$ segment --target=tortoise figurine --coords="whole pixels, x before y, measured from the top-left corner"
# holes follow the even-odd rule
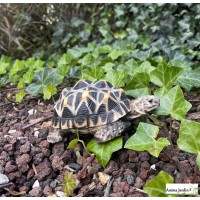
[[[79,133],[86,134],[94,134],[94,138],[97,142],[101,143],[109,141],[116,137],[120,136],[125,129],[131,125],[131,120],[146,114],[151,111],[155,109],[159,106],[159,98],[153,95],[143,96],[134,100],[130,100],[125,94],[124,90],[120,88],[116,88],[112,86],[109,82],[104,81],[100,81],[94,82],[87,80],[81,80],[76,83],[74,87],[68,89],[68,88],[63,89],[59,99],[56,103],[54,107],[54,114],[52,123],[54,128],[59,129],[65,130],[65,132],[74,132],[78,129]],[[47,139],[50,143],[54,143],[62,140],[61,131],[57,131],[50,134]]]

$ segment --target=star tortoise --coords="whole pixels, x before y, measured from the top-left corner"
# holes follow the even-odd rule
[[[57,129],[63,129],[67,132],[74,132],[78,129],[79,132],[85,134],[94,134],[94,139],[98,142],[102,143],[110,140],[121,135],[124,130],[131,125],[131,120],[140,116],[146,114],[159,106],[159,98],[153,95],[143,96],[137,99],[131,100],[126,96],[124,90],[120,88],[116,88],[112,86],[109,82],[103,81],[92,82],[88,80],[81,80],[76,83],[72,88],[66,89],[68,88],[63,89],[59,99],[54,106],[53,127]],[[59,135],[62,132],[57,132],[57,134],[53,133],[49,135],[47,139],[50,143],[54,143],[59,141],[63,138]]]

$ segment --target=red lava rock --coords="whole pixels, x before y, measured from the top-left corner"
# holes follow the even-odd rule
[[[14,145],[17,141],[18,140],[14,137],[6,137],[6,139],[9,144],[13,144]]]
[[[50,157],[51,153],[51,151],[50,150],[46,148],[42,148],[41,150],[45,157]]]
[[[47,148],[48,149],[50,145],[48,141],[46,140],[44,140],[39,143],[39,147],[42,149],[43,148]]]
[[[142,193],[138,192],[133,193],[135,194],[131,194],[126,197],[146,197],[146,195]]]
[[[3,133],[7,133],[9,131],[10,127],[5,127],[4,125],[3,129]]]
[[[16,159],[16,161],[17,165],[21,165],[25,163],[29,163],[31,160],[31,156],[28,154],[24,154],[20,156]]]
[[[119,151],[118,154],[120,163],[124,164],[124,163],[128,161],[128,156],[127,151]]]
[[[17,170],[17,166],[15,165],[14,161],[10,161],[6,163],[5,168],[5,172],[9,173],[13,172]]]
[[[186,170],[185,171],[187,175],[188,176],[192,176],[192,170],[190,164],[188,160],[183,160],[185,161],[180,161],[180,165],[185,169],[188,169]],[[175,165],[175,167],[176,167],[176,166]]]
[[[0,160],[0,165],[1,167],[5,167],[6,163],[4,160]]]
[[[29,165],[25,163],[21,165],[20,164],[19,170],[23,173],[27,172],[29,169]]]
[[[136,163],[128,162],[126,164],[126,168],[128,169],[132,169],[130,170],[134,171],[136,170]]]
[[[28,153],[30,151],[31,147],[31,144],[28,140],[25,144],[20,147],[20,153],[25,154],[23,153]]]
[[[65,151],[65,147],[63,142],[61,140],[61,142],[54,144],[53,148],[52,149],[52,154],[59,155],[57,156],[62,156],[63,155]]]
[[[21,172],[17,171],[18,172],[13,172],[8,174],[8,177],[10,181],[13,181],[20,177],[21,177]]]
[[[25,134],[21,131],[17,131],[11,135],[16,138],[21,137]]]
[[[145,152],[138,153],[140,154],[138,156],[139,160],[144,161],[146,161],[150,159],[150,157],[149,153],[145,151]]]
[[[108,196],[113,197],[124,197],[125,196],[124,192],[118,192],[116,193],[112,193]]]
[[[64,163],[62,159],[60,157],[56,156],[55,156],[52,161],[52,166],[53,170],[57,171],[59,171],[57,170],[62,171],[64,167]]]
[[[9,155],[6,151],[2,151],[2,152],[0,156],[0,160],[4,160],[2,161],[6,162],[10,160],[10,156]]]
[[[27,179],[31,179],[35,174],[32,168],[28,171],[27,175]]]
[[[52,195],[52,190],[48,185],[46,186],[45,187],[43,191],[43,193],[46,197]]]
[[[99,169],[101,168],[101,166],[99,162],[96,157],[95,157],[93,161],[91,166],[96,168]]]
[[[160,161],[161,160],[165,162],[169,162],[170,160],[171,159],[162,152],[159,154]]]
[[[37,173],[37,177],[38,181],[44,180],[47,176],[51,174],[51,165],[47,158],[45,158],[41,163],[36,166],[36,170],[38,174]]]
[[[124,177],[128,177],[126,176],[131,175],[136,176],[135,172],[134,172],[130,169],[126,169],[124,173]]]
[[[4,167],[0,165],[0,173],[2,173],[3,175],[4,171]]]
[[[44,128],[40,130],[38,136],[38,138],[45,139],[47,138],[48,134],[48,128]]]
[[[148,175],[149,170],[142,170],[139,175],[139,176],[142,180],[146,180],[146,179]]]
[[[57,191],[63,191],[63,187],[61,186],[56,187],[54,190]]]
[[[113,191],[114,193],[118,193],[123,191],[121,185],[120,186],[121,182],[121,178],[119,179],[115,179],[113,183]]]
[[[162,161],[160,161],[155,164],[156,166],[156,168],[161,169],[162,169],[165,163]]]
[[[193,158],[188,158],[188,160],[191,166],[194,167],[196,163],[196,160]]]
[[[135,187],[141,189],[145,183],[140,177],[137,177],[134,185]]]
[[[89,174],[87,175],[86,176],[86,177],[81,180],[82,184],[85,185],[89,185],[87,184],[91,183],[92,176]]]
[[[135,182],[135,177],[133,175],[129,175],[126,177],[126,181],[129,185],[133,185]]]
[[[104,173],[108,174],[108,175],[112,173],[114,171],[118,170],[118,165],[115,161],[111,160],[110,161],[104,170]]]
[[[41,197],[42,195],[42,188],[40,187],[36,187],[32,189],[29,193],[29,195],[31,195],[33,197]]]
[[[136,157],[137,156],[137,152],[133,150],[128,150],[127,153],[129,157]]]
[[[28,187],[24,186],[23,186],[19,188],[20,193],[21,192],[25,191],[27,193],[29,189]]]
[[[31,153],[30,154],[34,157],[36,154],[41,153],[41,149],[39,147],[31,146]]]
[[[33,158],[33,162],[36,166],[37,165],[42,162],[42,161],[44,157],[43,153],[40,153],[36,154]]]
[[[37,140],[37,139],[34,135],[30,134],[28,134],[28,139],[31,144],[35,145],[35,144]]]
[[[145,161],[141,163],[141,168],[148,169],[150,169],[150,164],[146,161]]]
[[[177,172],[175,176],[175,183],[183,183],[184,181],[184,176],[179,172]]]
[[[173,172],[176,171],[174,170],[178,168],[174,165],[169,163],[168,163],[164,164],[164,165],[162,169],[163,170],[172,175],[173,175]],[[181,162],[182,162],[182,161],[181,160]],[[186,169],[187,169],[187,168],[186,167]],[[189,168],[188,169],[189,171]]]
[[[17,179],[15,182],[18,186],[21,185],[23,185],[27,180],[26,176],[22,175],[18,178]]]
[[[136,163],[140,160],[139,159],[138,157],[130,157],[129,160],[129,162]]]
[[[83,185],[85,186],[81,187],[78,193],[78,194],[82,194],[83,196],[87,195],[87,194],[89,190],[88,185]]]
[[[88,166],[87,169],[88,170],[88,174],[93,174],[97,173],[99,169],[94,167]]]
[[[128,193],[130,188],[130,187],[126,182],[122,182],[120,183],[122,190],[126,193]]]
[[[116,178],[122,176],[123,172],[124,171],[119,171],[115,170],[117,171],[113,171],[112,175],[114,175],[112,176]]]

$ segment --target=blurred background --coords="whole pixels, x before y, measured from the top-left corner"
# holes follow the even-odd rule
[[[144,52],[148,52],[153,56],[163,55],[168,59],[172,59],[175,55],[185,59],[189,59],[197,62],[200,58],[199,48],[200,46],[200,4],[0,4],[0,54],[11,56],[14,60],[15,58],[24,59],[31,56],[46,60],[51,59],[56,60],[58,56],[67,51],[68,48],[77,47],[102,44],[117,45],[122,47],[138,49]]]

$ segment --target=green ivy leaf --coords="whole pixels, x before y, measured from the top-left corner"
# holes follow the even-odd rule
[[[101,67],[96,66],[82,70],[82,79],[86,79],[88,80],[95,81],[103,77],[104,73],[104,71]]]
[[[163,171],[160,171],[158,175],[152,179],[150,180],[145,184],[143,188],[146,193],[151,197],[172,197],[177,195],[170,195],[166,194],[166,184],[174,183],[172,176],[167,173]]]
[[[25,61],[25,67],[30,68],[32,68],[33,64],[34,66],[35,61],[35,57],[31,57],[26,60]]]
[[[105,54],[109,53],[112,49],[110,45],[103,45],[105,46],[100,46],[96,48],[95,49],[93,53],[92,52],[92,56],[95,58],[99,58],[97,57],[101,54]]]
[[[180,90],[180,86],[176,86],[171,89],[163,96],[160,99],[160,106],[157,108],[156,113],[156,114],[161,115],[169,115],[169,114],[175,119],[180,120],[184,119],[186,114],[191,107],[191,104],[187,101],[185,100],[181,89]]]
[[[27,93],[31,94],[31,95],[35,96],[40,93],[43,93],[43,85],[39,85],[35,83],[32,83],[29,85],[28,86],[26,89]]]
[[[163,149],[166,146],[170,145],[170,142],[165,138],[160,138],[157,140],[155,139],[157,136],[159,132],[159,128],[156,126],[149,124],[140,122],[140,124],[139,124],[136,132],[133,136],[128,139],[125,145],[125,148],[134,150],[138,151],[142,151],[146,150],[152,155],[156,157],[158,157],[160,153]]]
[[[132,80],[126,85],[124,89],[125,89],[126,94],[127,94],[134,97],[139,97],[143,95],[147,95],[150,94],[150,88],[148,87],[149,85],[150,79],[149,74],[145,73],[136,73],[132,78]]]
[[[26,94],[25,90],[21,90],[20,92],[16,94],[16,102],[21,102],[24,97]]]
[[[184,69],[185,70],[191,70],[191,66],[190,65],[187,61],[181,60],[171,60],[170,59],[169,64],[176,67],[180,67]]]
[[[31,83],[34,77],[34,69],[30,68],[23,76],[23,81],[24,83],[29,84]]]
[[[85,55],[87,56],[85,56],[80,60],[79,61],[80,64],[82,64],[82,66],[86,66],[92,62],[92,56],[89,52],[88,54]]]
[[[49,86],[43,88],[44,99],[50,99],[51,97],[52,96],[57,93],[57,91],[56,87],[51,84],[47,85]]]
[[[106,63],[103,67],[102,65],[102,69],[106,72],[108,72],[113,69],[114,64],[109,62],[110,63]]]
[[[106,80],[112,84],[113,86],[117,87],[121,87],[125,85],[126,77],[127,77],[125,72],[122,72],[114,70],[110,70],[106,75]]]
[[[25,87],[25,84],[23,78],[20,78],[18,83],[17,86],[18,89],[21,89]]]
[[[6,70],[9,66],[10,64],[9,63],[1,62],[0,63],[0,76],[2,74],[6,74],[7,71]]]
[[[45,92],[45,97],[49,98],[51,92],[52,95],[55,91],[55,87],[61,83],[62,83],[64,77],[57,73],[57,70],[53,68],[43,68],[41,71],[36,73],[35,76],[35,82],[28,85],[27,90],[28,93],[34,96],[38,94],[38,93],[42,93]],[[50,85],[51,83],[53,87],[49,86]],[[49,89],[48,86],[50,87]],[[45,90],[43,89],[46,88]]]
[[[76,49],[70,49],[67,51],[67,55],[68,54],[71,56],[73,56],[71,57],[76,59],[82,56],[82,52],[80,50]]]
[[[9,73],[10,77],[14,75],[19,71],[21,71],[24,67],[24,63],[23,59],[22,61],[17,59],[11,69]]]
[[[72,60],[72,56],[70,54],[64,53],[61,57],[58,62],[58,65],[65,65],[70,64]]]
[[[2,54],[0,62],[5,63],[10,63],[11,61],[11,57],[10,57],[3,55]]]
[[[73,191],[76,187],[76,179],[72,172],[70,172],[64,175],[64,186],[63,190],[64,192],[67,196],[71,196],[73,192]]]
[[[188,152],[192,153],[196,153],[198,154],[197,158],[197,162],[200,170],[199,160],[200,154],[200,139],[199,141],[200,135],[200,123],[184,119],[184,120],[181,121],[181,125],[179,131],[179,138],[177,142],[178,147],[182,150]]]
[[[108,57],[109,57],[114,61],[115,60],[124,54],[125,52],[121,50],[117,50],[115,49],[111,51],[108,55]]]
[[[104,167],[106,166],[110,159],[113,152],[117,151],[122,148],[122,137],[119,137],[105,143],[96,143],[93,139],[88,143],[87,148],[90,152],[93,152],[96,156],[100,164]]]
[[[62,83],[63,77],[62,75],[61,77],[61,75],[57,73],[57,69],[53,68],[45,68],[43,69],[39,72],[35,74],[35,79],[38,84],[46,85],[46,86],[50,84],[51,83],[55,86],[56,86]]]
[[[58,64],[57,71],[57,72],[63,76],[65,76],[69,73],[70,67],[69,65],[62,64]]]
[[[176,82],[176,84],[178,84],[182,87],[189,91],[194,87],[200,87],[200,68],[198,68],[194,70],[187,70],[182,73],[178,78]]]
[[[5,84],[9,83],[9,78],[7,73],[5,76],[4,74],[4,76],[0,78],[0,87],[4,86]]]
[[[125,94],[129,96],[136,97],[137,98],[143,96],[152,94],[151,93],[151,89],[147,87],[146,88],[142,88],[131,90],[129,90],[125,91]]]
[[[164,88],[166,92],[167,91],[171,88],[180,74],[183,70],[182,68],[175,67],[171,67],[166,64],[165,62],[160,62],[162,63],[159,63],[156,69],[152,71],[150,75],[151,79],[151,82],[158,86]]]
[[[73,149],[77,146],[78,140],[78,138],[74,138],[76,139],[71,140],[67,147],[67,149]]]
[[[154,69],[155,71],[155,67],[152,66],[150,62],[146,61],[145,61],[141,63],[137,69],[137,72],[142,72],[150,74]]]
[[[35,70],[35,72],[39,72],[43,67],[45,62],[41,60],[36,60],[34,63],[33,67]]]
[[[197,154],[196,162],[199,169],[200,169],[200,153]]]

